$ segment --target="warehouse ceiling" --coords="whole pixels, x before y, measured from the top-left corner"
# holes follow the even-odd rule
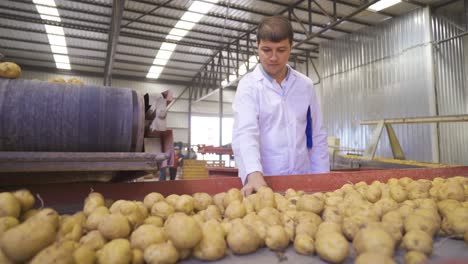
[[[71,1],[58,0],[2,0],[0,4],[0,52],[5,56],[4,60],[14,61],[26,69],[61,73],[70,71],[75,74],[92,75],[104,77],[105,84],[110,84],[111,77],[187,85],[202,87],[198,97],[223,84],[232,82],[228,75],[239,76],[238,68],[255,54],[255,27],[264,16],[280,14],[290,17],[295,31],[294,47],[291,58],[291,64],[302,63],[318,56],[320,43],[330,40],[366,27],[372,26],[392,17],[401,15],[417,8],[428,5],[436,7],[457,2],[449,0],[405,0],[380,12],[373,12],[366,9],[376,0],[236,0],[201,0],[210,10],[194,11],[202,14],[191,26],[190,30],[178,38],[170,37],[175,26],[196,1],[184,0],[78,0]],[[52,28],[63,28],[63,33],[66,43],[66,55],[54,55],[51,37],[47,35]],[[155,64],[155,59],[162,45],[173,50],[161,67]],[[39,9],[50,8],[50,1],[55,5],[59,18],[47,16],[40,12],[50,12]],[[247,71],[254,64],[253,60],[248,66]],[[58,69],[60,63],[66,66]],[[152,69],[157,69],[157,75]]]

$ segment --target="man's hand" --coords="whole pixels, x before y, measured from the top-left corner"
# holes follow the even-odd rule
[[[255,191],[259,191],[258,190],[260,187],[267,186],[267,184],[264,179],[263,174],[260,172],[256,171],[248,175],[246,181],[247,182],[241,191],[244,196],[245,197],[251,194]]]

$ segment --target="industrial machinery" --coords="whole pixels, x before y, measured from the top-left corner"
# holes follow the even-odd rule
[[[0,186],[9,185],[56,182],[105,181],[136,178],[158,169],[163,162],[170,162],[173,155],[172,131],[165,128],[165,108],[170,92],[146,95],[146,108],[144,96],[131,89],[125,88],[116,88],[25,80],[0,79]],[[145,123],[145,115],[149,121]]]

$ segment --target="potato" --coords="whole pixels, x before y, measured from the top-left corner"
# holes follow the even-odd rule
[[[439,190],[438,192],[438,196],[439,200],[451,199],[456,200],[461,202],[465,200],[464,188],[460,183],[452,181],[447,181],[447,182],[441,185]]]
[[[436,232],[438,229],[438,223],[437,223],[433,221],[429,221],[426,216],[424,216],[416,214],[412,214],[407,217],[404,222],[404,227],[406,232],[412,231],[415,230],[420,230],[425,232],[432,237]]]
[[[232,227],[232,223],[228,221],[224,221],[220,223],[222,224],[221,225],[223,229],[225,236],[227,236],[227,235],[231,229]]]
[[[66,241],[62,242],[54,243],[41,251],[31,260],[30,264],[65,263],[74,264],[73,254],[77,246],[76,242],[72,241]]]
[[[20,219],[21,222],[23,222],[30,218],[39,212],[39,210],[37,209],[31,209],[21,214]]]
[[[267,224],[263,221],[261,219],[258,215],[253,212],[245,216],[242,220],[242,222],[246,225],[250,226],[257,234],[260,239],[260,246],[262,246],[265,244],[265,240],[267,232],[267,228],[268,228]]]
[[[149,215],[149,211],[146,206],[145,206],[143,202],[137,201],[134,203],[136,204],[138,209],[139,209],[141,216],[141,217],[143,220],[143,222],[141,223],[142,225],[144,221],[148,216]]]
[[[232,223],[232,227],[230,229],[226,240],[232,252],[236,254],[246,254],[251,253],[256,251],[259,246],[261,242],[259,237],[255,231],[250,226],[246,225],[239,219],[235,219]]]
[[[105,238],[109,240],[121,238],[127,238],[131,232],[131,228],[129,223],[126,217],[122,215],[118,214],[109,214],[100,221],[98,225],[98,230]]]
[[[65,79],[60,77],[56,77],[58,78],[50,78],[49,77],[48,82],[65,83],[66,83]]]
[[[374,206],[375,209],[378,215],[382,216],[383,215],[390,211],[397,209],[399,207],[397,202],[394,200],[390,198],[383,198],[375,203]]]
[[[226,194],[223,199],[223,207],[226,208],[227,208],[230,203],[235,200],[242,202],[243,200],[243,196],[239,189],[233,188],[231,188]]]
[[[257,192],[255,201],[254,206],[256,212],[260,212],[262,209],[267,208],[276,208],[276,203],[274,195],[274,193],[271,188],[267,187],[261,187]]]
[[[315,250],[313,238],[305,234],[297,234],[294,240],[294,248],[297,253],[304,255],[313,255]]]
[[[0,217],[0,237],[9,229],[18,225],[19,225],[19,222],[17,218],[10,216],[6,216],[4,217]]]
[[[224,198],[226,195],[226,193],[224,192],[220,193],[219,193],[213,196],[213,203],[217,206],[221,213],[222,214],[224,214],[225,207],[224,206]]]
[[[221,221],[222,218],[221,213],[218,207],[214,205],[210,205],[204,210],[204,214],[203,214],[205,222],[206,221],[208,221],[212,219],[219,221]]]
[[[460,202],[456,200],[451,199],[447,199],[439,202],[437,204],[438,209],[441,215],[445,217],[452,211],[456,209],[454,208],[460,207]]]
[[[210,260],[208,261],[218,260],[224,257],[226,253],[227,247],[226,242],[224,238],[224,232],[222,228],[220,223],[213,219],[204,223],[202,231],[203,233],[203,237],[199,244],[195,247],[193,251],[193,255],[197,258],[203,260]]]
[[[57,235],[57,242],[61,242],[67,240],[78,242],[84,232],[84,229],[83,229],[85,217],[83,212],[79,212],[72,216],[69,216],[65,218],[63,216],[61,222],[60,220],[59,229]]]
[[[124,216],[128,221],[132,229],[134,229],[143,224],[144,220],[144,213],[138,205],[137,203],[129,201],[125,201],[119,200],[113,204],[109,210],[112,213],[110,214],[114,214],[118,213]]]
[[[444,225],[445,232],[449,231],[450,234],[454,235],[458,238],[462,238],[467,231],[468,233],[468,208],[464,207],[458,207],[447,215],[446,220],[445,218],[446,225]]]
[[[205,193],[202,193],[198,192],[200,193],[195,193],[192,195],[194,200],[194,207],[195,211],[199,211],[207,209],[208,206],[213,204],[213,200],[211,196],[209,194]]]
[[[401,216],[404,221],[409,215],[413,213],[414,210],[415,209],[408,205],[403,205],[405,204],[401,205],[400,206],[397,210]]]
[[[266,235],[265,242],[268,248],[272,250],[279,251],[284,250],[289,244],[289,237],[285,230],[283,226],[279,225],[274,225],[268,227]]]
[[[348,240],[352,241],[357,233],[361,228],[365,227],[367,223],[376,221],[374,220],[369,218],[361,215],[356,215],[354,216],[348,217],[343,220],[342,227],[342,231],[345,236]]]
[[[14,264],[13,261],[12,261],[9,259],[7,257],[0,248],[0,263],[5,264]]]
[[[405,187],[414,181],[412,180],[414,179],[412,179],[408,177],[402,177],[404,178],[400,178],[398,181],[401,186]]]
[[[269,207],[265,207],[258,212],[258,216],[268,225],[282,225],[280,213],[275,208]]]
[[[149,216],[144,220],[144,224],[150,224],[155,226],[156,227],[162,227],[164,223],[164,221],[161,217],[157,216]]]
[[[192,254],[192,250],[190,249],[177,249],[177,250],[179,257],[178,259],[180,260],[184,260],[190,258]]]
[[[285,198],[288,199],[292,197],[297,196],[297,192],[293,189],[292,188],[288,188],[285,193]]]
[[[246,213],[248,214],[249,213],[255,212],[255,202],[257,194],[255,193],[246,197],[243,201],[243,203],[246,209]]]
[[[193,213],[194,207],[194,201],[193,197],[185,194],[183,195],[182,195],[176,200],[175,205],[175,211],[180,212],[182,212],[189,215]]]
[[[97,259],[99,264],[127,264],[131,262],[133,257],[132,248],[131,250],[130,242],[125,239],[119,238],[113,240],[106,244],[105,244],[103,248],[97,252]]]
[[[80,241],[79,241],[82,246],[85,246],[94,251],[96,251],[102,248],[107,242],[106,240],[99,231],[95,230],[94,230],[81,237]]]
[[[335,195],[333,195],[326,198],[325,199],[325,205],[328,206],[332,207],[337,206],[341,203],[343,202],[343,197]]]
[[[151,244],[156,244],[166,242],[168,238],[164,231],[164,229],[160,227],[156,227],[152,225],[143,225],[139,226],[136,230],[131,233],[130,241],[132,248],[137,248],[143,251]]]
[[[179,258],[179,255],[177,250],[171,242],[164,242],[166,243],[153,244],[146,248],[144,252],[144,259],[146,263],[151,264],[169,264],[176,263]]]
[[[132,249],[132,259],[131,264],[144,264],[144,258],[143,251],[142,251],[138,249]]]
[[[204,217],[202,214],[202,212],[200,212],[196,214],[191,216],[200,226],[201,227],[203,226],[204,222],[205,222]]]
[[[89,214],[86,220],[85,225],[86,230],[90,231],[93,230],[97,230],[99,223],[109,215],[109,210],[107,207],[103,206],[99,206],[93,210],[91,214]]]
[[[13,62],[4,62],[0,63],[0,77],[3,78],[15,79],[19,77],[21,74],[21,70],[20,66]]]
[[[295,219],[296,223],[300,223],[304,221],[308,221],[312,222],[316,225],[318,226],[319,225],[322,223],[322,219],[316,214],[311,212],[305,211],[300,211],[296,213],[296,215]]]
[[[419,264],[426,263],[428,259],[426,255],[420,252],[416,251],[408,251],[404,256],[404,263],[407,264]]]
[[[324,222],[319,225],[317,230],[315,234],[315,239],[317,240],[319,236],[326,235],[329,233],[335,233],[342,234],[341,225],[333,222]]]
[[[294,220],[290,219],[292,220],[283,223],[284,228],[288,236],[290,241],[293,242],[295,237],[295,228],[296,228]]]
[[[344,237],[344,236],[338,233],[334,232],[329,232],[325,235],[316,238],[315,244],[315,248],[318,255],[323,259],[329,262],[334,263],[341,263],[348,255],[349,251],[349,247],[348,242]]]
[[[105,203],[104,198],[101,193],[93,192],[89,194],[85,200],[83,211],[86,216],[89,216],[94,210],[95,209],[101,206],[105,206]]]
[[[178,199],[180,198],[180,196],[176,194],[172,194],[166,197],[166,202],[170,204],[171,206],[175,207],[176,204]]]
[[[76,78],[71,78],[67,80],[67,83],[79,85],[83,85],[84,83],[80,80]]]
[[[45,208],[40,210],[39,211],[27,220],[28,221],[32,221],[43,220],[50,223],[55,227],[53,228],[58,228],[60,215],[53,209],[49,208]]]
[[[406,191],[402,186],[398,185],[392,185],[389,190],[390,194],[390,197],[398,203],[400,203],[406,200],[408,196],[407,192]]]
[[[3,192],[1,193],[0,194],[0,217],[11,216],[17,218],[19,217],[21,210],[21,205],[20,203],[12,193],[8,192]]]
[[[403,219],[401,215],[396,209],[385,214],[382,218],[382,222],[385,223],[390,223],[400,229],[403,227]]]
[[[96,261],[96,252],[95,252],[86,246],[80,246],[73,254],[73,263],[80,264],[94,264]]]
[[[144,198],[143,202],[145,206],[150,211],[155,203],[160,201],[164,201],[164,196],[161,194],[156,192],[152,192],[152,193],[147,194]]]
[[[245,216],[246,214],[246,210],[245,205],[241,202],[237,200],[233,200],[235,201],[230,202],[225,211],[224,216],[229,219],[241,218]]]
[[[392,257],[387,256],[374,252],[366,252],[361,254],[356,258],[354,263],[357,264],[367,264],[371,263],[388,264],[396,264]]]
[[[25,222],[7,230],[0,239],[0,244],[1,248],[7,257],[13,261],[18,262],[23,262],[30,259],[43,249],[52,244],[55,239],[57,225],[47,219],[42,217],[31,218]]]
[[[373,184],[371,185],[370,185],[365,193],[365,196],[368,201],[374,203],[378,201],[381,197],[382,194],[381,189],[379,184]]]
[[[201,241],[202,237],[202,229],[194,219],[190,217],[183,213],[175,213],[166,220],[164,227],[164,230],[171,241],[176,248],[185,249],[193,248],[195,246]]]
[[[21,212],[23,212],[23,213],[29,210],[33,207],[35,203],[35,199],[34,197],[29,190],[23,189],[13,192],[13,194],[18,201],[19,201],[21,208]]]
[[[404,235],[402,244],[404,248],[408,251],[416,251],[424,253],[428,255],[432,254],[432,237],[425,232],[420,230],[412,230],[410,231],[409,231]]]
[[[388,256],[393,256],[395,247],[395,243],[391,236],[383,228],[373,227],[369,226],[360,230],[355,236],[352,244],[358,255],[366,252],[370,252],[379,253]]]
[[[342,216],[341,216],[338,208],[336,207],[325,207],[325,208],[322,213],[322,217],[324,222],[334,222],[340,224],[341,224],[343,220]]]
[[[312,238],[314,238],[316,234],[318,227],[319,226],[314,223],[309,221],[302,221],[304,222],[300,222],[297,226],[296,224],[295,231],[296,235],[303,234],[310,236]]]
[[[324,201],[313,195],[304,195],[298,200],[297,205],[297,210],[308,211],[318,214],[320,214],[322,211],[324,207]]]
[[[173,214],[175,210],[174,209],[168,202],[164,201],[158,201],[160,202],[156,202],[151,209],[151,215],[160,217],[165,220],[171,215]]]

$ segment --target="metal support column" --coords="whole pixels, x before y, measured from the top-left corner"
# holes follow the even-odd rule
[[[103,85],[107,86],[111,86],[111,81],[112,71],[114,59],[116,53],[121,24],[123,14],[123,10],[125,5],[125,0],[113,0],[112,14],[111,25],[108,35],[108,42],[106,59],[105,64]]]
[[[465,18],[465,28],[467,32],[468,30],[468,0],[464,0],[464,4]]]
[[[189,100],[188,107],[188,143],[188,147],[187,158],[191,157],[190,156],[191,142],[191,128],[192,124],[191,124],[192,106],[192,98],[194,90],[192,86],[190,86],[189,89],[189,97],[188,102]]]

